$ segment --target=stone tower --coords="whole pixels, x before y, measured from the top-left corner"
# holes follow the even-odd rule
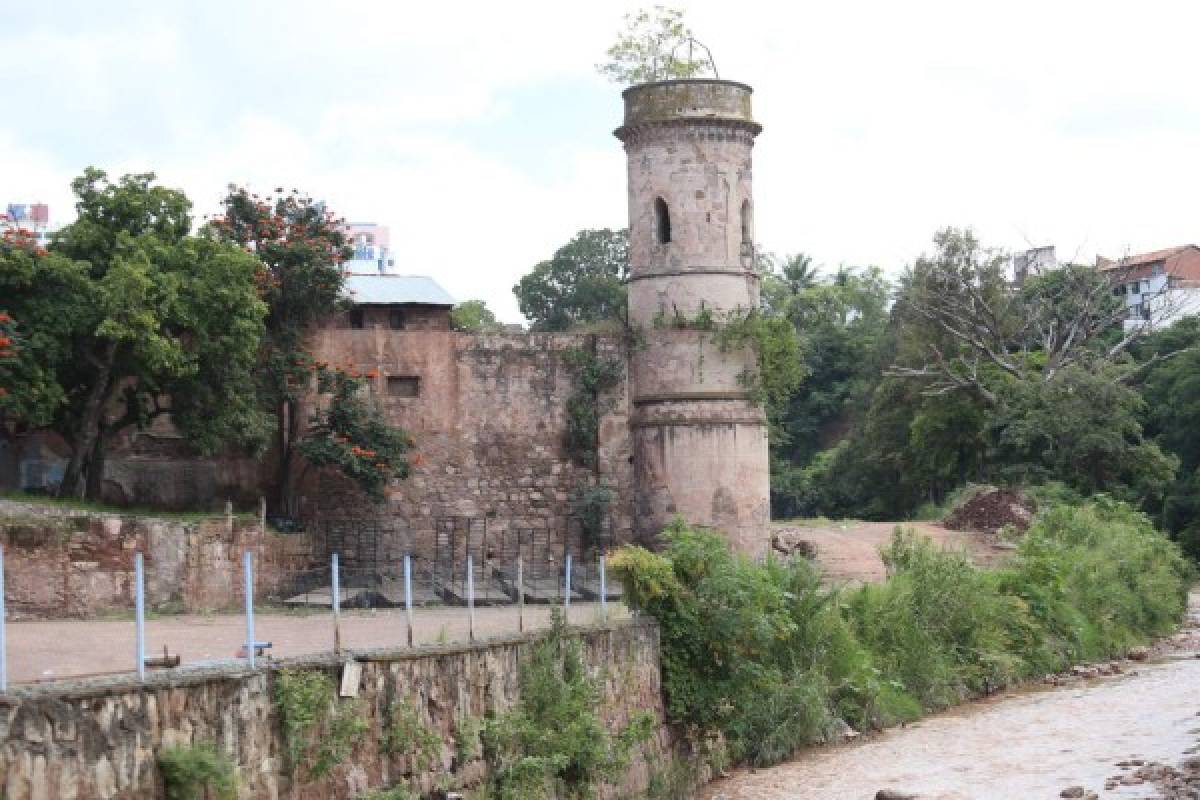
[[[630,243],[629,317],[643,339],[631,352],[631,416],[635,481],[634,514],[638,534],[651,537],[677,513],[692,523],[720,528],[739,551],[755,555],[765,550],[769,517],[769,468],[765,414],[747,390],[746,376],[753,374],[755,359],[749,348],[721,348],[715,328],[731,314],[759,307],[759,279],[754,270],[751,151],[761,127],[752,119],[750,86],[716,79],[664,80],[635,86],[624,91],[624,124],[614,132],[627,152]]]

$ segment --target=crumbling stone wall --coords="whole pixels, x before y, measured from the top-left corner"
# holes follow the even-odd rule
[[[149,609],[198,612],[239,607],[243,593],[241,554],[248,549],[255,553],[255,588],[260,600],[274,597],[286,587],[295,570],[308,567],[314,554],[305,535],[282,535],[263,530],[255,519],[215,517],[194,522],[72,511],[0,500],[0,540],[5,552],[5,592],[9,613],[17,618],[88,617],[111,611],[128,611],[134,607],[134,553],[142,551],[146,570],[146,601]]]
[[[392,560],[410,546],[424,556],[431,552],[437,520],[452,517],[486,518],[490,535],[502,543],[519,529],[550,531],[560,538],[568,528],[572,495],[582,486],[597,479],[616,491],[611,520],[614,539],[624,542],[631,534],[632,470],[625,371],[626,353],[620,337],[561,334],[471,334],[374,329],[370,330],[324,329],[314,337],[314,355],[320,360],[353,368],[368,377],[372,393],[392,423],[410,431],[416,443],[410,478],[395,485],[384,507],[373,508],[334,475],[310,475],[304,486],[307,516],[377,514],[392,520],[400,532],[383,555]],[[569,351],[594,347],[598,356],[622,364],[620,385],[600,399],[601,416],[596,470],[573,463],[564,447],[568,400],[577,389],[576,377],[567,360]],[[388,379],[417,378],[416,397],[395,393]]]
[[[456,765],[453,732],[460,718],[508,710],[519,700],[519,668],[536,636],[522,636],[471,645],[404,651],[363,652],[344,656],[361,662],[357,703],[367,726],[347,759],[319,782],[294,785],[285,761],[285,745],[271,697],[274,668],[252,672],[243,667],[151,674],[144,686],[129,678],[92,680],[20,689],[0,699],[0,792],[7,800],[145,798],[163,796],[156,758],[163,746],[214,743],[237,767],[240,798],[341,799],[402,780],[405,758],[382,752],[389,705],[406,698],[443,740],[434,764],[418,777],[425,792],[449,782],[449,789],[478,783],[487,772],[480,760]],[[614,731],[640,709],[650,710],[659,722],[656,734],[634,761],[620,785],[602,790],[601,798],[642,797],[653,769],[666,763],[674,741],[664,722],[657,627],[645,622],[628,622],[580,632],[585,663],[601,685],[601,712]],[[340,680],[343,662],[331,656],[287,663],[326,671]]]

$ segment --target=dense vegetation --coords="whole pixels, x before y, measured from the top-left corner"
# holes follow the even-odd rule
[[[1085,660],[1112,657],[1173,628],[1185,611],[1188,567],[1178,550],[1143,515],[1115,501],[1099,501],[1079,506],[1060,506],[1044,513],[1020,543],[1015,559],[1002,570],[977,570],[960,554],[944,551],[900,528],[885,555],[889,580],[855,589],[822,588],[816,569],[805,560],[755,562],[731,552],[720,535],[675,524],[664,533],[665,551],[658,553],[627,547],[612,558],[613,569],[624,581],[630,603],[657,619],[662,631],[664,684],[670,716],[702,733],[722,733],[734,759],[760,765],[781,761],[803,744],[826,741],[845,723],[861,730],[883,726]]]
[[[61,435],[70,452],[59,494],[99,499],[109,445],[127,431],[147,428],[165,414],[196,454],[261,453],[270,441],[279,468],[272,505],[283,513],[292,513],[299,455],[308,455],[307,465],[339,470],[373,499],[381,498],[383,484],[406,475],[404,432],[389,429],[374,406],[357,398],[362,376],[350,365],[317,364],[306,347],[311,328],[344,308],[342,263],[349,254],[340,218],[296,190],[260,196],[231,186],[220,213],[194,233],[190,201],[182,191],[158,185],[153,174],[126,175],[115,181],[92,167],[72,183],[78,216],[43,247],[31,232],[5,223],[0,231],[0,423],[8,432],[47,428]],[[327,403],[306,420],[300,399],[310,391],[328,395]]]
[[[1172,326],[1132,333],[1121,330],[1122,301],[1113,295],[1108,279],[1089,267],[1067,265],[1032,276],[1019,288],[1011,283],[1004,254],[983,247],[969,231],[949,229],[936,235],[934,252],[917,260],[892,287],[876,269],[842,269],[822,277],[803,256],[763,271],[766,312],[791,320],[808,377],[790,396],[772,404],[772,506],[776,517],[815,516],[896,519],[916,515],[926,505],[942,504],[953,491],[971,481],[1025,486],[1058,483],[1083,496],[1101,493],[1132,503],[1177,537],[1192,557],[1200,557],[1200,424],[1200,323],[1187,317]]]

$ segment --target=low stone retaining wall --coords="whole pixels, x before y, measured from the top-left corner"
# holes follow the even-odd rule
[[[236,608],[242,597],[241,556],[248,549],[256,553],[256,594],[260,600],[273,596],[289,571],[308,567],[312,556],[308,536],[277,534],[263,529],[256,520],[233,517],[215,517],[193,522],[141,516],[129,516],[76,511],[0,499],[0,542],[5,552],[5,595],[11,619],[81,617],[134,609],[134,553],[141,550],[145,561],[147,606],[152,610],[196,612]]]
[[[253,671],[241,664],[149,674],[144,685],[129,677],[52,684],[15,690],[0,700],[0,795],[7,800],[88,800],[163,797],[163,786],[156,759],[162,747],[210,742],[236,765],[240,798],[342,799],[400,782],[412,767],[402,756],[388,755],[384,746],[389,709],[397,702],[408,702],[443,741],[431,767],[411,777],[425,791],[475,786],[487,775],[483,761],[456,762],[454,732],[461,718],[504,712],[519,700],[519,666],[539,636],[527,635],[462,646],[397,650],[363,651],[281,662]],[[643,747],[618,786],[602,787],[600,798],[630,798],[643,796],[653,770],[669,761],[673,740],[663,721],[658,630],[651,622],[633,621],[571,632],[581,639],[585,664],[601,685],[601,717],[615,731],[640,709],[652,711],[658,723],[654,737]],[[280,666],[324,670],[340,684],[346,661],[357,662],[356,702],[365,726],[346,759],[320,780],[307,783],[293,778],[286,764],[285,744],[271,690]]]

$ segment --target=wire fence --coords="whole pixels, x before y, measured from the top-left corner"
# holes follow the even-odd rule
[[[103,674],[136,673],[143,678],[147,670],[216,665],[241,660],[251,667],[269,659],[341,650],[409,647],[474,641],[544,628],[550,624],[552,609],[561,609],[570,624],[588,625],[627,616],[619,583],[610,580],[602,552],[575,555],[564,545],[561,554],[541,552],[527,562],[520,543],[528,541],[529,551],[543,542],[515,533],[512,550],[474,546],[468,537],[459,548],[454,537],[447,537],[445,549],[426,559],[412,553],[363,565],[361,548],[350,561],[334,550],[323,565],[271,574],[271,596],[255,590],[256,566],[252,552],[245,552],[240,573],[215,576],[217,588],[228,593],[228,606],[243,601],[241,614],[162,614],[147,607],[147,599],[173,576],[160,574],[136,552],[131,589],[120,587],[122,597],[132,597],[131,608],[83,619],[11,621],[5,606],[3,552],[0,548],[0,693],[17,684]]]

